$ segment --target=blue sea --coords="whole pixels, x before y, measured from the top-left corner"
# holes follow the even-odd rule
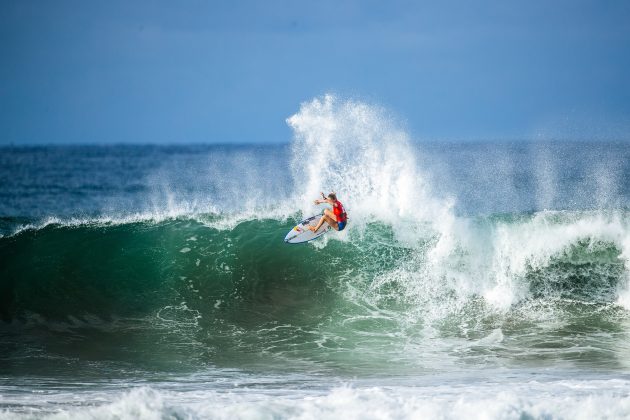
[[[287,121],[293,136],[276,145],[195,145],[7,146],[0,148],[0,418],[95,419],[327,419],[577,419],[630,418],[630,145],[624,142],[555,140],[538,136],[535,140],[458,142],[415,139],[378,106],[327,96],[308,101]],[[348,228],[304,245],[284,244],[283,237],[298,221],[324,209],[312,203],[322,192],[335,191],[349,214]]]

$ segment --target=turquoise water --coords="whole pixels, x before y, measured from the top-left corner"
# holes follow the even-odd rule
[[[288,122],[295,134],[291,144],[274,146],[63,146],[0,148],[0,417],[111,418],[330,418],[342,415],[358,418],[624,418],[630,413],[630,294],[628,290],[630,245],[630,147],[612,142],[414,143],[377,109],[363,104],[324,98],[306,104]],[[349,212],[348,229],[305,245],[286,245],[282,239],[300,218],[323,210],[311,203],[321,190],[335,190]]]

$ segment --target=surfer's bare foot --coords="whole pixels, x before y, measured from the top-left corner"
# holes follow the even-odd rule
[[[316,230],[315,226],[308,226],[308,229],[313,232],[316,232],[317,228]]]

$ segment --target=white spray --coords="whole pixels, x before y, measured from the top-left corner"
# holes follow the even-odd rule
[[[393,125],[382,109],[354,101],[342,101],[330,94],[303,104],[299,112],[286,120],[295,133],[292,149],[293,156],[292,169],[298,193],[297,198],[303,214],[314,212],[312,201],[319,196],[320,191],[335,191],[348,210],[351,218],[349,226],[356,231],[362,231],[367,223],[378,221],[392,225],[400,240],[413,238],[408,232],[422,222],[433,222],[441,218],[445,223],[435,232],[442,235],[450,229],[448,225],[452,220],[449,202],[434,198],[417,164],[414,150],[406,134]]]
[[[439,318],[461,307],[473,296],[479,296],[497,309],[505,310],[529,294],[524,278],[528,270],[544,267],[579,241],[614,243],[627,267],[630,263],[630,229],[623,215],[604,216],[598,213],[560,213],[544,212],[516,221],[478,223],[472,219],[459,218],[454,215],[452,198],[429,184],[416,159],[416,149],[403,130],[399,129],[383,109],[356,101],[339,99],[331,94],[302,104],[300,111],[287,120],[294,132],[292,170],[296,187],[296,201],[304,215],[317,211],[311,202],[321,192],[335,190],[351,216],[347,233],[335,236],[344,240],[356,234],[360,237],[369,223],[378,222],[391,226],[398,241],[405,246],[418,249],[414,257],[401,263],[397,269],[379,274],[372,283],[373,303],[378,304],[379,294],[394,282],[402,292],[402,300],[416,303],[422,316]],[[630,293],[624,283],[620,287],[619,302],[630,309]],[[545,204],[553,199],[553,181],[542,186]]]

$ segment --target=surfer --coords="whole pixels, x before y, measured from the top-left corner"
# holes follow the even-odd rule
[[[318,199],[314,201],[315,205],[326,203],[331,204],[333,208],[332,211],[329,209],[325,209],[322,217],[316,226],[308,226],[309,230],[315,232],[326,222],[337,231],[341,231],[345,228],[347,220],[347,216],[344,208],[341,202],[337,200],[336,194],[333,192],[329,193],[327,198],[322,191],[322,200]]]

